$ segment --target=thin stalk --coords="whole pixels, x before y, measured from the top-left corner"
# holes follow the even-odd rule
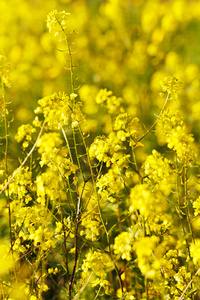
[[[68,40],[67,35],[64,28],[63,27],[60,21],[57,19],[58,24],[60,25],[61,29],[63,32],[65,38],[65,42],[66,44],[69,57],[69,65],[70,75],[71,79],[70,77],[71,83],[72,93],[74,93],[74,74],[73,70],[74,66],[73,65],[72,54],[70,46]],[[75,104],[75,100],[74,98],[74,103],[72,104]]]
[[[184,236],[186,236],[186,233],[182,219],[181,212],[181,203],[180,196],[179,185],[178,178],[179,180],[178,173],[178,167],[176,163],[176,171],[177,175],[176,180],[177,178],[176,182],[177,198],[178,202],[177,200],[178,204],[178,214],[179,218],[182,228]],[[186,237],[186,242],[188,253],[191,260],[190,250],[189,243],[188,244],[188,240]]]
[[[84,284],[80,289],[78,293],[74,296],[72,300],[76,300],[79,299],[80,294],[81,294],[89,283],[90,280],[94,272],[91,272],[90,276],[88,278]]]
[[[180,300],[184,299],[184,296],[186,292],[192,283],[194,279],[198,274],[200,270],[200,267],[196,272],[192,278],[183,291],[181,295],[178,300]]]
[[[75,273],[78,260],[78,225],[79,221],[80,209],[81,199],[84,191],[85,185],[85,181],[83,186],[81,194],[78,198],[77,211],[76,216],[75,233],[75,250],[74,265],[71,277],[69,284],[69,300],[71,300],[72,287],[75,276]]]
[[[5,191],[10,183],[15,177],[22,168],[26,162],[33,152],[42,134],[46,121],[44,119],[44,121],[41,128],[37,138],[33,146],[21,164],[18,168],[13,174],[11,177],[6,183],[0,192],[0,195]]]
[[[138,140],[136,144],[140,142],[150,133],[157,123],[164,111],[168,102],[170,95],[170,93],[168,93],[166,98],[165,101],[164,105],[159,114],[157,118],[151,126],[143,136]]]
[[[146,300],[150,299],[149,298],[148,289],[148,280],[146,276],[145,277],[145,288]]]
[[[78,230],[79,218],[81,202],[82,195],[83,194],[79,195],[78,187],[76,183],[76,189],[78,198],[77,205],[76,217],[75,230],[75,248],[74,265],[69,283],[69,300],[71,300],[72,294],[73,282],[75,278],[75,274],[76,268],[78,261]],[[71,85],[72,93],[74,93],[74,81],[73,66],[72,55],[68,40],[67,35],[62,25],[58,19],[57,20],[57,21],[61,28],[64,34],[65,38],[65,42],[66,44],[69,57],[69,65],[71,80]],[[83,175],[80,163],[76,142],[75,131],[74,127],[72,128],[73,134],[73,138],[76,156],[79,169],[83,178]],[[62,131],[66,141],[67,141],[68,149],[70,149],[70,147],[64,131],[62,128]],[[75,99],[73,96],[72,109],[73,110],[75,103]],[[71,150],[69,150],[70,156],[72,162],[73,164],[73,158],[71,152]],[[83,193],[84,188],[81,192]]]
[[[101,289],[102,288],[101,284],[94,299],[95,300],[97,300]]]
[[[191,235],[193,243],[194,241],[194,237],[192,228],[191,223],[189,212],[188,202],[187,195],[187,169],[184,165],[184,170],[183,168],[184,174],[184,193],[185,203],[184,203],[186,207],[186,214],[189,230],[189,231]]]
[[[61,216],[61,220],[62,226],[64,233],[64,244],[65,260],[65,264],[67,272],[67,277],[69,280],[69,274],[68,261],[68,257],[66,243],[67,236],[66,235],[65,226],[64,222],[63,213],[62,209],[60,195],[59,198],[60,210]]]
[[[101,210],[99,199],[96,186],[96,183],[92,167],[91,162],[89,155],[87,146],[85,142],[83,135],[82,131],[79,125],[79,131],[81,135],[86,152],[88,162],[90,170],[90,172],[94,188],[95,194],[97,201],[98,209],[100,220],[103,226],[107,241],[109,249],[109,255],[114,266],[116,272],[118,276],[120,288],[123,294],[123,286],[121,276],[116,264],[115,263],[113,259],[110,245],[109,234],[105,225],[105,222],[104,222]]]
[[[6,185],[8,182],[8,176],[9,178],[8,171],[8,129],[7,114],[6,101],[5,97],[4,88],[3,78],[1,76],[1,83],[2,95],[4,107],[4,118],[5,136],[5,169],[6,181]],[[10,199],[9,186],[8,184],[6,188],[7,192],[7,203],[8,207],[9,223],[9,232],[10,236],[11,252],[12,250],[13,244],[12,240],[11,215]]]
[[[113,263],[119,279],[120,288],[123,294],[123,287],[121,277],[118,269],[114,261],[113,260],[110,245],[109,237],[108,232],[106,228],[105,223],[103,219],[99,201],[94,176],[88,151],[82,131],[79,125],[78,124],[78,128],[81,135],[86,152],[89,166],[92,179],[97,199],[98,208],[101,222],[103,226],[104,230],[106,234],[107,241],[109,248],[109,252],[111,259]],[[71,279],[69,283],[69,300],[71,300],[72,284],[74,279],[77,262],[78,258],[77,239],[78,231],[78,227],[80,208],[81,196],[78,197],[77,210],[76,220],[75,235],[75,252],[74,267],[72,273]],[[68,40],[67,35],[61,23],[57,20],[64,34],[69,57],[70,70],[71,80],[72,93],[74,93],[74,77],[73,70],[72,55]],[[80,164],[76,143],[75,133],[73,128],[74,143],[77,160],[78,164]],[[72,109],[75,104],[75,98],[73,98]],[[79,165],[79,167],[82,173],[81,165]]]

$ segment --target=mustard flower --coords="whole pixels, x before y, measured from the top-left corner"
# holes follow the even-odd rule
[[[118,299],[130,300],[134,300],[136,299],[132,294],[131,292],[127,292],[124,286],[123,291],[124,291],[122,295],[122,293],[121,289],[118,289],[117,291],[117,295]]]
[[[55,245],[52,239],[52,235],[53,235],[47,228],[43,228],[43,226],[39,226],[38,228],[31,232],[29,237],[31,241],[32,239],[35,246],[41,245],[41,246],[44,251],[49,249],[52,248],[50,247],[55,248]]]
[[[200,196],[193,202],[194,214],[196,216],[200,214]]]
[[[9,62],[8,62],[6,57],[4,55],[0,54],[0,76],[3,84],[4,82],[5,86],[9,87],[11,86],[10,71],[10,66]]]
[[[8,274],[9,270],[13,267],[14,267],[14,258],[11,253],[10,250],[9,246],[5,244],[4,243],[3,245],[1,241],[0,248],[0,277],[1,277],[6,274]]]
[[[46,152],[48,153],[52,151],[55,148],[60,147],[63,142],[61,138],[60,139],[60,134],[56,132],[47,132],[49,133],[44,133],[39,140],[36,146],[38,147],[38,153],[42,154],[42,153]]]
[[[47,96],[37,101],[40,106],[35,109],[35,113],[38,114],[43,114],[49,129],[55,130],[59,129],[63,126],[65,125],[69,125],[70,120],[72,112],[71,108],[70,107],[70,100],[68,96],[63,92],[64,93],[59,92],[61,93],[55,93],[51,96]]]
[[[97,95],[96,98],[96,102],[99,104],[105,104],[109,114],[113,114],[119,111],[120,105],[122,101],[122,98],[118,98],[115,96],[114,96],[112,91],[108,91],[107,89],[101,89]]]
[[[81,110],[81,103],[76,103],[72,105],[71,101],[75,99],[77,95],[75,94],[71,94],[69,98],[64,92],[62,94],[60,91],[57,95],[57,92],[50,96],[47,96],[43,98],[38,101],[39,106],[35,109],[35,113],[38,114],[43,114],[48,128],[52,130],[58,130],[62,128],[62,126],[67,125],[71,125],[72,127],[76,127],[80,121],[84,120],[84,116]],[[38,123],[38,118],[37,121]]]
[[[161,80],[162,90],[164,92],[168,91],[166,92],[171,95],[171,98],[172,96],[175,100],[177,97],[177,92],[183,87],[183,83],[179,81],[176,77],[165,77],[165,78],[162,82]]]
[[[144,182],[149,183],[147,184],[152,185],[158,189],[162,190],[168,196],[171,191],[173,185],[176,181],[174,180],[176,180],[174,172],[172,168],[172,161],[168,160],[168,159],[163,157],[160,153],[155,150],[153,150],[151,155],[148,156],[142,166],[142,170],[144,175]]]
[[[176,282],[175,287],[176,288],[172,288],[171,291],[170,291],[174,298],[175,299],[180,299],[180,291],[184,291],[185,287],[186,289],[187,284],[191,279],[191,272],[188,272],[185,266],[181,266],[176,274],[173,275],[174,278]],[[188,299],[187,297],[186,299]]]
[[[89,149],[89,154],[91,158],[95,158],[94,157],[99,161],[101,162],[102,161],[104,162],[109,166],[111,162],[111,157],[110,152],[113,152],[113,146],[118,147],[117,143],[116,146],[115,145],[110,143],[109,138],[107,138],[104,136],[97,136],[94,141],[91,145]]]
[[[37,285],[37,286],[42,294],[43,291],[44,292],[48,291],[49,289],[48,285],[44,283],[41,283]]]
[[[92,184],[88,183],[86,188],[83,194],[83,199],[84,203],[88,203],[87,204],[85,212],[83,212],[81,220],[81,224],[83,228],[81,231],[81,235],[86,234],[86,238],[87,238],[93,241],[97,240],[101,232],[101,223],[98,210],[97,199],[95,194],[94,196],[94,192]]]
[[[114,252],[116,255],[120,255],[121,258],[126,260],[129,261],[131,260],[131,254],[133,241],[133,237],[132,233],[128,232],[121,232],[116,238],[115,236],[114,248]]]
[[[24,140],[22,145],[24,149],[28,147],[30,142],[32,139],[32,133],[36,132],[36,130],[32,125],[28,124],[25,125],[21,125],[18,129],[17,134],[16,133],[15,138],[18,143],[22,141],[23,140]]]
[[[50,132],[42,135],[37,144],[38,150],[38,151],[41,155],[40,165],[42,166],[46,165],[54,171],[59,173],[61,175],[66,177],[71,175],[72,173],[74,174],[77,168],[74,164],[71,163],[70,159],[66,157],[67,153],[66,149],[61,149],[61,150],[58,148],[62,143],[63,142],[60,137],[60,134],[55,132]]]
[[[60,233],[63,229],[63,224],[60,222],[56,222],[56,227],[55,231],[56,233]]]
[[[34,183],[36,192],[37,194],[37,202],[41,204],[43,206],[45,206],[46,200],[48,199],[54,202],[58,199],[60,198],[61,200],[66,198],[66,195],[64,191],[64,187],[63,178],[62,176],[68,176],[66,168],[66,174],[63,174],[65,175],[59,173],[59,168],[58,166],[53,164],[51,169],[50,167],[46,169],[46,171],[38,175]],[[70,175],[72,171],[73,171],[70,166],[69,173]],[[60,171],[63,171],[62,167]],[[54,179],[57,178],[57,180]]]
[[[83,101],[83,108],[84,112],[88,115],[91,115],[97,113],[98,109],[98,106],[95,100],[96,94],[97,96],[98,91],[97,87],[92,85],[85,84],[81,86],[78,92],[80,97],[81,101]]]
[[[122,145],[122,141],[119,140],[115,132],[111,132],[108,136],[109,137],[101,136],[96,137],[94,141],[91,145],[89,149],[89,154],[91,158],[95,158],[99,161],[101,162],[101,161],[105,162],[107,167],[117,162],[119,166],[120,165],[123,165],[130,156],[129,154],[124,154],[123,150],[124,146]]]
[[[54,268],[48,268],[48,274],[52,274],[56,275],[58,272],[58,268],[56,267]]]
[[[85,234],[87,239],[94,241],[96,241],[98,238],[101,232],[101,224],[99,216],[97,213],[89,212],[82,214],[81,223],[84,229],[81,231],[81,235]]]
[[[120,113],[116,118],[114,122],[114,130],[117,131],[117,136],[119,140],[124,141],[128,139],[130,145],[134,145],[136,144],[138,135],[141,134],[142,130],[140,125],[139,120],[137,117],[134,117],[126,113]]]
[[[109,169],[108,171],[109,172],[104,175],[100,175],[102,176],[97,180],[96,186],[98,187],[98,193],[101,197],[102,199],[106,199],[111,202],[115,202],[115,198],[121,191],[124,187],[124,185],[120,176],[118,175],[120,174],[116,174],[113,169]]]
[[[29,194],[29,190],[31,190],[33,185],[32,182],[32,173],[29,169],[28,167],[23,167],[17,174],[14,179],[14,181],[13,179],[9,185],[9,187],[10,195],[17,200],[24,200],[27,205],[31,199],[32,200],[31,196]]]
[[[190,248],[190,252],[191,256],[193,259],[194,264],[197,265],[200,263],[200,239],[195,239],[195,241],[191,243]]]
[[[67,28],[68,19],[70,15],[71,14],[64,11],[59,12],[56,10],[52,10],[47,16],[47,21],[46,19],[47,24],[47,28],[48,28],[50,33],[52,33],[56,36],[59,36],[62,32],[62,30],[66,30]]]
[[[137,185],[131,189],[130,198],[130,205],[129,210],[131,213],[137,210],[139,210],[141,215],[146,217],[150,217],[150,216],[155,214],[156,213],[163,212],[163,206],[160,204],[162,203],[159,194],[151,192],[147,184],[139,184]],[[165,205],[164,208],[165,210]]]
[[[184,163],[189,163],[189,162],[194,160],[197,153],[196,147],[194,141],[194,139],[192,135],[187,133],[186,127],[179,112],[178,111],[172,112],[168,110],[166,110],[158,120],[157,122],[156,133],[158,140],[160,144],[167,144],[168,148],[174,150],[179,160]]]
[[[107,269],[111,267],[112,265],[112,263],[109,256],[105,253],[97,252],[99,251],[95,251],[93,252],[91,251],[86,254],[86,258],[84,259],[81,267],[83,271],[82,274],[83,279],[88,278],[92,270],[98,277],[97,280],[93,281],[93,286],[99,285],[100,284],[102,286],[108,285],[110,283],[107,281],[105,281],[107,274]]]
[[[163,255],[162,268],[162,269],[164,273],[165,278],[167,279],[175,275],[176,273],[176,271],[174,271],[178,268],[179,264],[178,255],[178,250],[174,249],[170,249]]]
[[[154,235],[150,237],[145,237],[142,239],[135,242],[133,248],[135,251],[137,256],[138,264],[139,267],[142,273],[148,278],[154,278],[156,274],[156,271],[160,269],[160,264],[159,262],[154,255],[154,251],[159,241],[159,237],[158,237]]]
[[[72,126],[73,128],[78,127],[78,125],[80,122],[85,123],[85,117],[83,113],[82,112],[82,108],[81,110],[82,103],[78,102],[73,105],[73,110],[71,116],[71,120]]]
[[[30,207],[21,207],[17,202],[13,206],[14,211],[12,212],[16,219],[15,223],[18,228],[20,228],[20,232],[19,236],[20,238],[20,242],[27,241],[32,241],[35,246],[42,245],[43,249],[46,250],[50,248],[55,248],[55,243],[53,239],[53,232],[49,231],[48,224],[49,220],[47,220],[46,215],[46,208],[43,206],[37,206],[37,205]],[[17,242],[16,249],[23,250],[24,245],[20,245],[18,238]],[[28,243],[25,247],[29,247]],[[23,225],[23,231],[21,230]],[[16,202],[14,201],[11,203]]]

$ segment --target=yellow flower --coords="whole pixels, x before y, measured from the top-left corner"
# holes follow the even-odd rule
[[[174,172],[171,167],[172,163],[171,161],[166,158],[163,158],[161,154],[155,150],[153,150],[151,155],[148,156],[142,166],[142,169],[144,173],[144,181],[148,183],[150,185],[152,185],[158,189],[161,189],[168,196],[171,191],[173,182],[174,184],[176,179]]]
[[[96,251],[92,252],[88,252],[86,255],[86,258],[85,258],[81,267],[83,271],[82,274],[83,279],[87,278],[90,274],[92,270],[98,277],[97,279],[92,282],[93,286],[95,286],[100,285],[104,287],[106,293],[109,293],[108,288],[110,284],[109,283],[105,278],[106,278],[107,274],[107,269],[111,267],[112,265],[110,258],[106,253],[103,253]]]
[[[122,98],[118,98],[115,96],[114,96],[112,91],[107,91],[107,89],[101,89],[97,95],[96,98],[96,102],[99,104],[105,104],[109,114],[113,114],[119,111],[120,105],[122,101]]]
[[[179,111],[171,112],[173,111],[166,110],[158,120],[156,130],[156,134],[158,138],[158,142],[162,145],[167,144],[168,148],[169,148],[175,151],[177,155],[177,157],[181,162],[188,163],[191,161],[193,161],[197,152],[193,137],[192,135],[187,133],[186,127],[180,115]]]
[[[65,30],[67,27],[68,18],[70,14],[71,13],[64,12],[66,11],[59,12],[56,10],[52,10],[47,16],[47,21],[46,19],[47,24],[47,28],[48,28],[50,33],[54,33],[55,36],[61,35],[59,34],[62,33],[62,30]]]
[[[0,277],[8,273],[10,269],[14,266],[14,260],[10,251],[10,249],[7,245],[1,244],[0,247]]]
[[[4,55],[0,54],[0,76],[2,81],[5,85],[5,86],[9,87],[11,86],[10,71],[10,65],[7,60],[7,59]]]
[[[160,260],[157,260],[153,253],[154,252],[159,241],[159,237],[152,235],[154,236],[149,237],[145,237],[142,239],[135,242],[133,247],[136,253],[138,262],[138,265],[141,271],[146,277],[150,278],[154,278],[157,270],[159,270],[160,265],[154,262],[158,262]]]
[[[32,139],[32,138],[31,134],[37,131],[36,130],[33,126],[32,126],[29,124],[25,124],[27,125],[22,125],[18,128],[17,135],[16,133],[15,138],[18,143],[20,142],[24,139],[26,140],[23,143],[23,148],[27,148],[28,147],[30,142]]]
[[[114,253],[120,255],[122,259],[126,259],[128,261],[132,260],[131,259],[131,254],[133,240],[133,236],[131,233],[127,232],[122,232],[115,238],[114,247]]]
[[[166,92],[172,96],[170,97],[177,98],[177,92],[183,87],[183,83],[179,81],[176,77],[164,77],[166,78],[162,81],[161,82],[163,92],[164,92],[168,91]]]
[[[200,262],[200,239],[195,239],[195,241],[191,243],[190,248],[190,253],[193,259],[194,264],[199,264]]]

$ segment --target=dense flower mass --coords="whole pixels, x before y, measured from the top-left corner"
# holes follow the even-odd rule
[[[34,1],[18,0],[0,0],[1,29],[0,42],[6,55],[0,54],[0,154],[0,300],[45,300],[49,299],[88,300],[100,299],[139,300],[199,299],[200,273],[200,222],[199,135],[200,105],[198,97],[200,84],[199,41],[195,36],[199,29],[200,11],[200,1],[173,0],[166,1],[138,0],[134,1],[114,0],[107,1],[65,0]],[[37,108],[34,101],[39,98]],[[53,7],[58,8],[48,12]]]
[[[173,169],[173,165],[172,161],[168,160],[167,158],[163,158],[161,154],[159,153],[154,149],[151,156],[150,154],[146,159],[142,166],[143,171],[144,175],[144,180],[145,182],[168,195],[170,192],[176,181],[176,178],[175,173]]]
[[[178,111],[172,112],[166,110],[158,121],[157,124],[157,132],[158,138],[160,143],[163,144],[167,143],[168,148],[173,150],[176,152],[177,158],[183,162],[189,163],[187,162],[194,160],[195,155],[197,154],[193,136],[192,135],[187,133],[186,127],[180,114]]]

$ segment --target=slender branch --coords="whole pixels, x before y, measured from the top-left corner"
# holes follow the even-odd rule
[[[4,118],[5,136],[5,168],[6,182],[8,182],[8,146],[8,129],[7,114],[6,101],[5,97],[4,88],[3,78],[1,76],[1,81],[2,95],[4,106]],[[9,223],[9,231],[10,235],[11,251],[12,251],[13,244],[12,239],[12,232],[11,215],[10,198],[9,187],[7,184],[7,203],[8,207]]]
[[[80,208],[81,200],[85,187],[85,183],[86,185],[85,181],[82,189],[81,194],[78,198],[77,211],[76,217],[75,232],[75,250],[74,265],[71,277],[69,284],[69,300],[71,300],[72,286],[74,280],[76,268],[78,260],[78,226],[79,220]]]
[[[26,162],[33,152],[42,134],[44,128],[45,122],[46,121],[44,121],[41,128],[37,138],[32,148],[29,153],[28,153],[26,157],[18,168],[13,174],[9,180],[8,180],[3,188],[0,192],[0,195],[4,192],[10,183],[12,181],[22,168]]]
[[[165,101],[163,108],[161,110],[159,115],[152,125],[147,131],[137,142],[138,143],[144,139],[152,130],[155,126],[163,113],[165,109],[170,96],[170,93],[168,93],[166,98]]]
[[[90,276],[88,278],[84,284],[80,289],[78,293],[74,296],[72,300],[77,300],[82,292],[83,292],[87,285],[88,285],[91,278],[94,272],[91,272]]]
[[[182,300],[183,299],[185,294],[189,287],[192,283],[194,279],[198,274],[200,270],[200,267],[196,272],[192,278],[183,291],[181,295],[178,300]]]

